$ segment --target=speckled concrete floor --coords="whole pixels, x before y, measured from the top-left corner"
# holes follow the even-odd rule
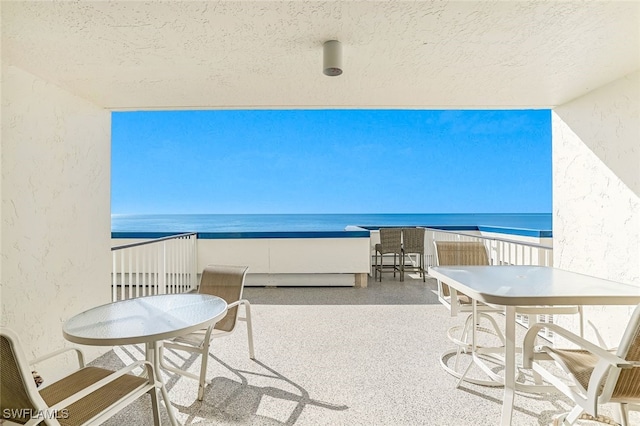
[[[204,401],[197,401],[197,382],[162,372],[179,421],[184,424],[267,425],[498,425],[500,420],[502,389],[465,384],[455,388],[456,379],[444,371],[439,364],[440,354],[452,346],[445,336],[448,328],[461,322],[462,318],[451,318],[447,309],[437,302],[435,281],[410,278],[401,283],[388,274],[381,284],[370,279],[368,288],[247,288],[244,295],[252,303],[256,360],[249,360],[244,323],[232,336],[214,341],[206,376],[213,381],[205,390]],[[568,411],[571,403],[562,396],[517,393],[513,418],[513,425],[549,425],[557,414]],[[152,424],[149,397],[144,397],[104,424],[115,426]],[[92,363],[115,369],[144,356],[142,346],[117,347]],[[194,372],[199,370],[199,359],[184,353],[167,351],[170,362]],[[161,410],[163,424],[169,423],[163,406]],[[633,415],[633,421],[640,425],[640,417]]]

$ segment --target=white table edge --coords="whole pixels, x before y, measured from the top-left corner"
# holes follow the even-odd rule
[[[428,268],[428,274],[433,277],[447,284],[471,298],[486,304],[500,306],[533,306],[550,305],[549,300],[545,297],[526,297],[504,296],[495,295],[479,292],[448,276],[444,275],[441,271],[447,268],[459,268],[459,266],[433,266]],[[577,296],[553,296],[553,305],[614,305],[625,306],[640,303],[640,288],[638,288],[637,295],[609,296],[603,297],[602,295],[594,296],[581,295],[578,299]],[[486,267],[493,268],[501,268],[506,266],[487,265]],[[604,281],[610,281],[616,284],[624,284],[609,280],[601,279]],[[584,275],[588,277],[588,275],[566,271],[575,274]],[[540,268],[546,268],[555,269],[552,267],[546,267],[540,266]],[[522,266],[524,267],[531,268],[531,266]]]
[[[215,324],[227,314],[227,308],[221,314],[211,319],[189,327],[183,328],[177,331],[173,331],[164,333],[160,333],[152,335],[138,336],[126,338],[96,338],[80,337],[69,333],[63,328],[63,337],[70,342],[88,346],[120,346],[166,340],[178,336],[184,335],[208,327],[211,323]]]

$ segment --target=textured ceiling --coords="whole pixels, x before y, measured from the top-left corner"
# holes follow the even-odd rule
[[[113,109],[252,108],[548,108],[563,103],[640,68],[640,2],[453,1],[429,2],[310,1],[148,2],[68,2],[2,1],[2,63],[15,65],[99,105]],[[330,78],[322,74],[322,42],[336,38],[343,43],[344,74]]]

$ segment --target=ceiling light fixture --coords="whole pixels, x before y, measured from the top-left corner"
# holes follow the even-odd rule
[[[324,43],[323,48],[323,73],[328,76],[338,76],[342,74],[342,47],[340,42],[336,40],[329,40]]]

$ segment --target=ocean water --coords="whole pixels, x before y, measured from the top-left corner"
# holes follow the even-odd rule
[[[426,226],[449,225],[472,225],[495,226],[520,229],[545,230],[552,230],[552,215],[547,213],[507,214],[503,213],[495,214],[480,214],[154,214],[138,215],[116,214],[112,215],[112,232],[261,232],[304,231],[339,231],[350,225],[361,226]]]

